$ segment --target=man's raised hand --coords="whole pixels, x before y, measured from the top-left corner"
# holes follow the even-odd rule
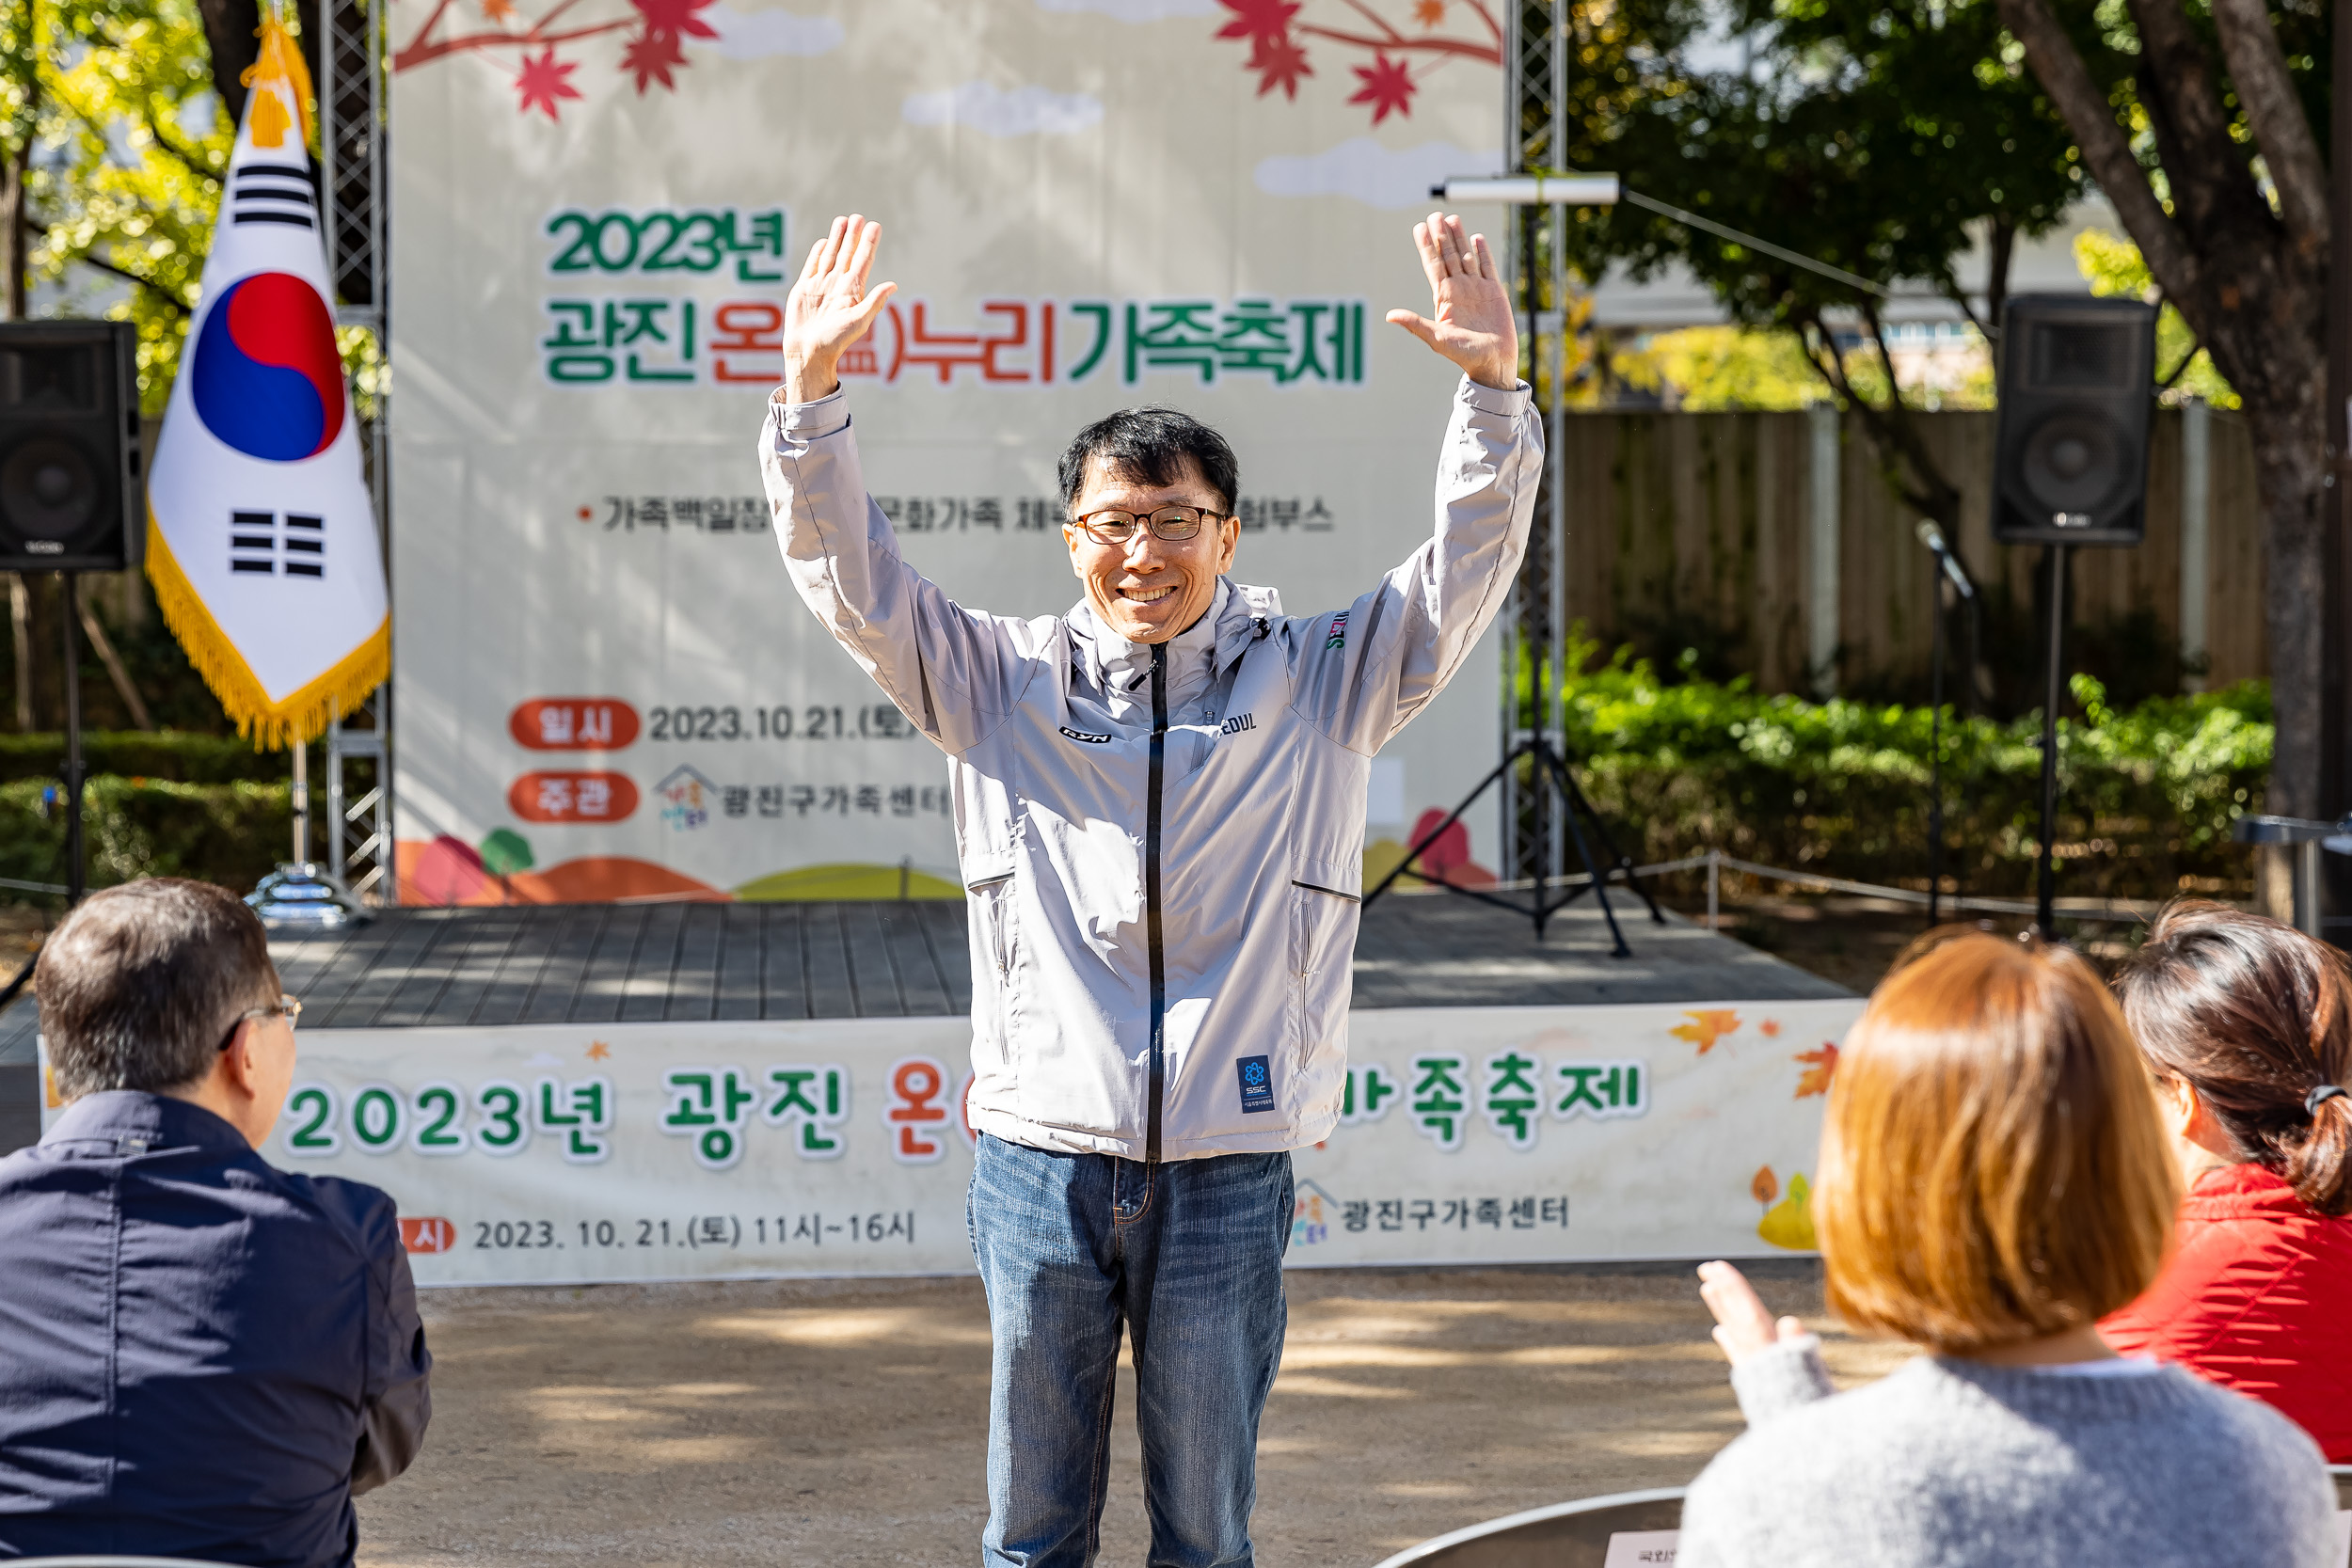
[[[1433,293],[1435,320],[1401,309],[1388,311],[1385,319],[1408,330],[1481,384],[1507,390],[1518,386],[1517,325],[1509,296],[1483,235],[1466,236],[1459,217],[1436,214],[1414,226],[1414,235]]]
[[[787,403],[800,404],[827,396],[839,386],[836,367],[841,355],[867,331],[897,285],[886,281],[867,291],[866,281],[877,254],[881,225],[853,214],[835,217],[826,234],[817,242],[788,296],[784,338],[785,385]]]

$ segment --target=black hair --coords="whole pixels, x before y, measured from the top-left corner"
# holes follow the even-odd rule
[[[67,1101],[102,1089],[158,1091],[181,1087],[203,1078],[243,1010],[275,1002],[280,987],[261,922],[234,893],[210,883],[155,877],[93,893],[45,941],[33,977],[57,1093]]]
[[[1128,482],[1157,486],[1174,483],[1189,463],[1219,499],[1220,509],[1231,512],[1238,493],[1238,464],[1230,443],[1214,429],[1183,411],[1160,406],[1144,406],[1114,412],[1082,429],[1067,448],[1058,464],[1060,498],[1066,515],[1083,492],[1090,460],[1100,457],[1110,473]]]

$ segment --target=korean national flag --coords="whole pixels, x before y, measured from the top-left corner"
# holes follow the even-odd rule
[[[151,473],[148,567],[167,621],[242,732],[271,748],[311,737],[360,704],[389,673],[387,592],[355,417],[337,349],[319,208],[307,150],[310,83],[295,41],[267,21],[202,280],[201,303],[189,328]]]

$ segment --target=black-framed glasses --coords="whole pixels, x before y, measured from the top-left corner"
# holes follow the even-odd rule
[[[1147,524],[1154,537],[1164,542],[1180,543],[1197,536],[1205,522],[1221,521],[1227,515],[1185,505],[1169,505],[1146,514],[1119,509],[1107,509],[1090,513],[1074,520],[1096,542],[1112,546],[1123,546],[1132,540],[1138,524]]]
[[[226,1051],[246,1021],[283,1015],[291,1027],[294,1026],[303,1009],[303,1005],[299,999],[289,993],[281,993],[276,1003],[255,1006],[241,1013],[220,1043],[219,1049]]]

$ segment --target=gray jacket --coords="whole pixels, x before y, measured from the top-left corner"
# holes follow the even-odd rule
[[[961,868],[970,896],[975,1078],[967,1105],[973,1128],[1035,1148],[1156,1161],[1285,1150],[1327,1138],[1341,1110],[1370,758],[1450,680],[1499,608],[1522,557],[1543,452],[1527,387],[1502,392],[1463,381],[1438,465],[1434,537],[1345,610],[1290,618],[1271,590],[1222,583],[1205,617],[1167,644],[1131,644],[1107,630],[1083,602],[1063,616],[1017,621],[961,608],[902,560],[885,516],[867,496],[843,394],[795,406],[771,402],[759,449],[782,551],[801,597],[912,721],[949,756]]]
[[[2091,1373],[2002,1367],[1923,1354],[1874,1385],[1834,1397],[1814,1339],[1778,1344],[1740,1364],[1732,1380],[1751,1429],[1717,1455],[1689,1490],[1682,1515],[1677,1568],[2343,1568],[2342,1549],[2329,1550],[2334,1497],[2318,1446],[2280,1412],[2171,1368]]]

